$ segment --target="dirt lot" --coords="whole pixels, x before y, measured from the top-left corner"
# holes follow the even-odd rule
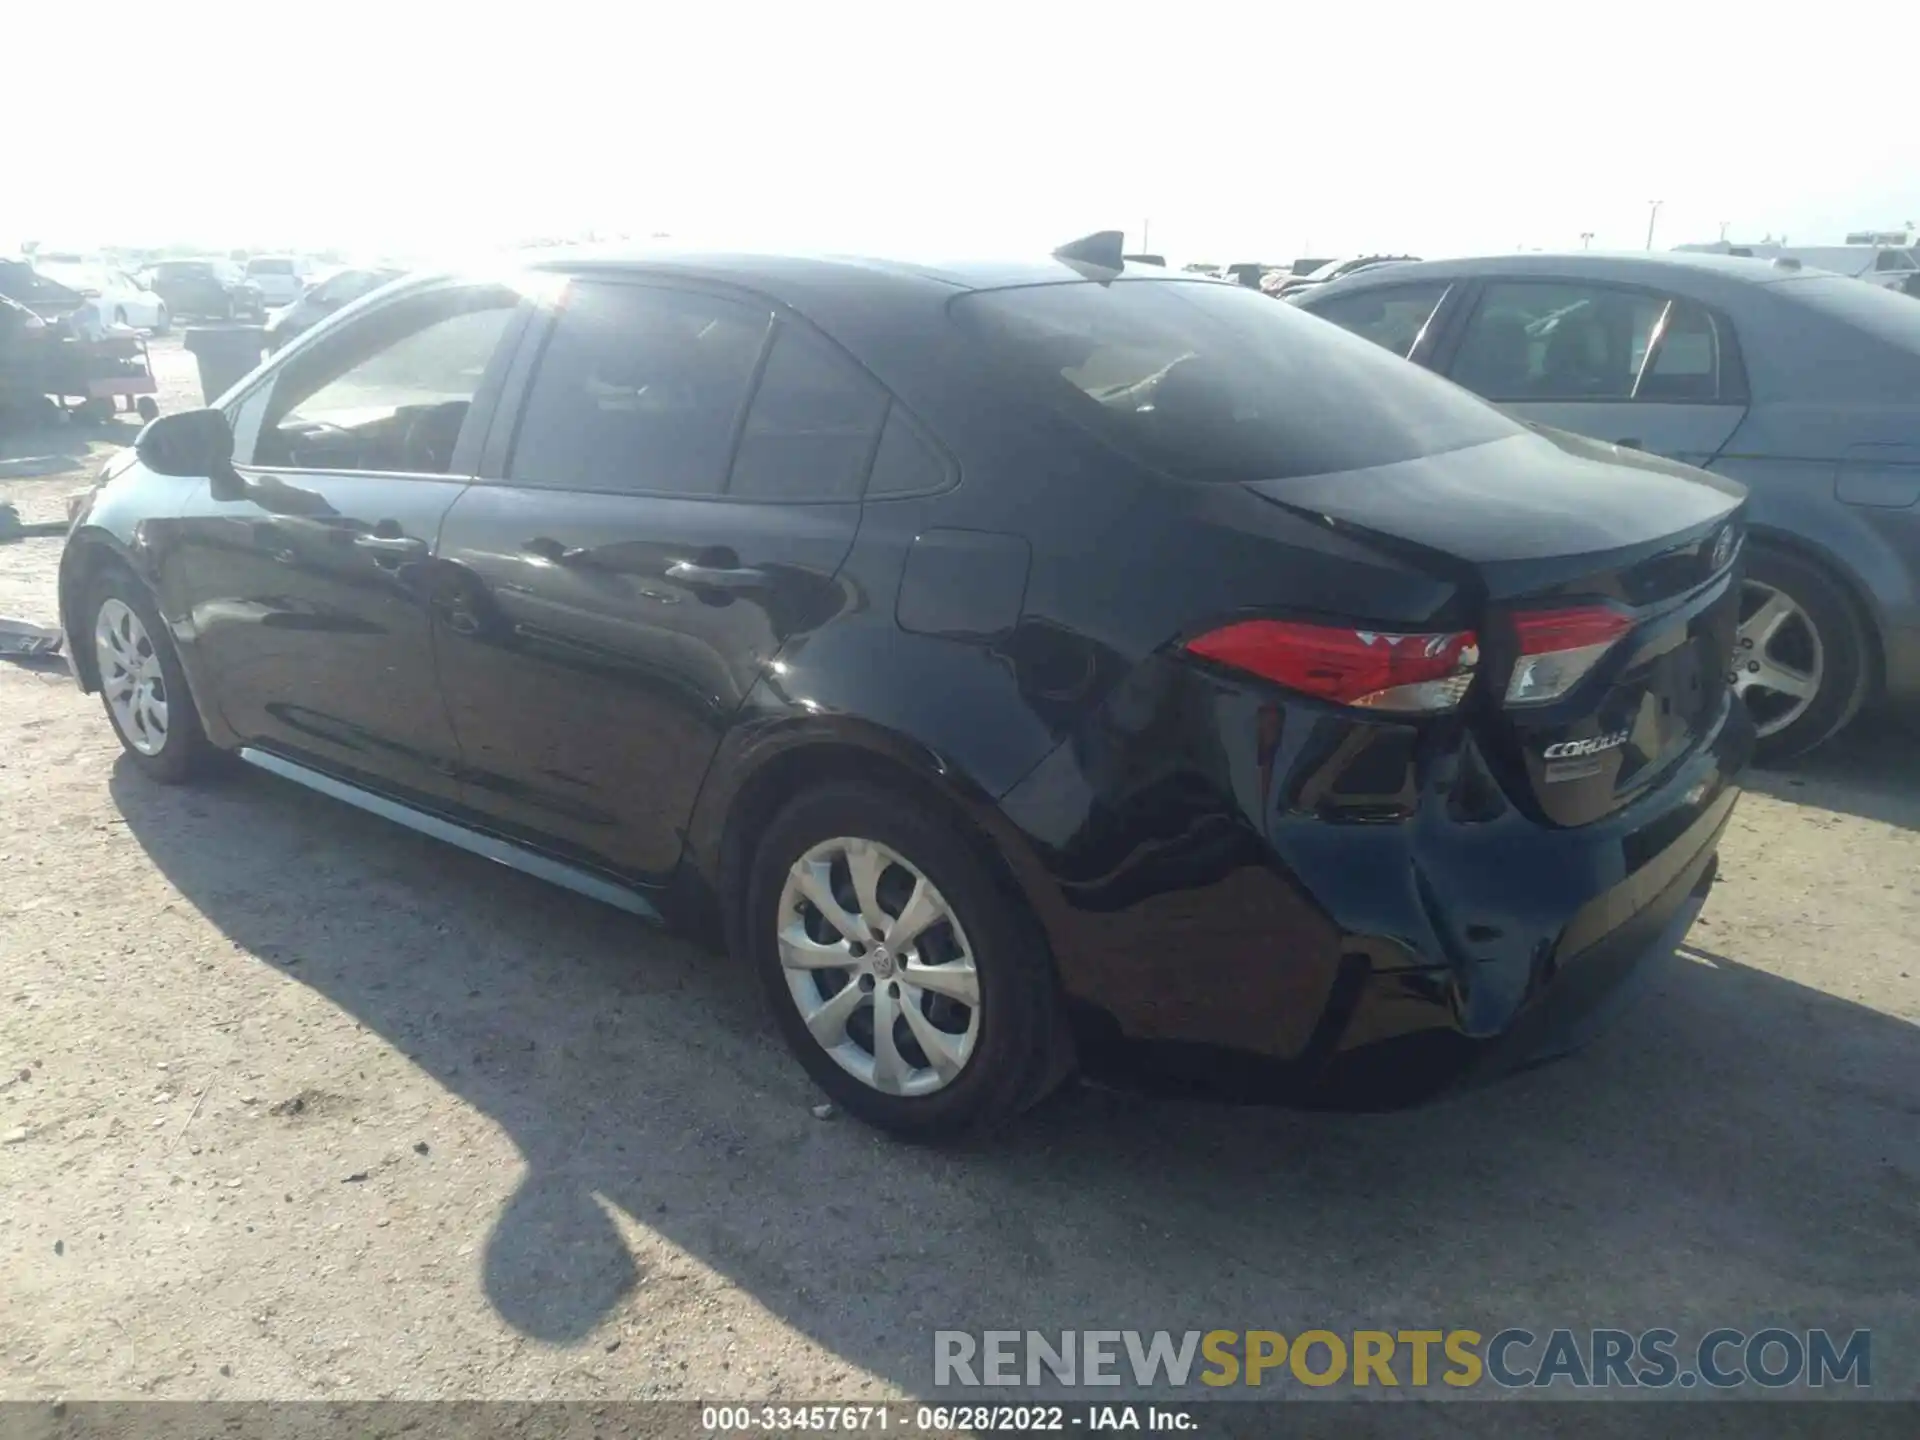
[[[57,669],[0,665],[0,1396],[25,1397],[852,1397],[925,1393],[935,1327],[1126,1328],[1623,1326],[1873,1326],[1875,1391],[1920,1396],[1920,904],[1920,781],[1910,726],[1870,726],[1795,773],[1757,776],[1723,848],[1723,878],[1687,950],[1612,1033],[1575,1059],[1426,1111],[1361,1119],[1194,1107],[1076,1090],[989,1153],[917,1152],[810,1109],[820,1099],[782,1053],[736,967],[604,909],[257,774],[185,792],[146,785],[123,764],[100,710]],[[31,519],[54,517],[102,449],[29,436],[0,448],[0,493]],[[0,546],[0,612],[51,622],[57,539]],[[193,403],[191,373],[173,341],[161,348],[169,409]]]

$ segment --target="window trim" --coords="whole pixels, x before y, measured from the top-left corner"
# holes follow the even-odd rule
[[[565,493],[762,507],[864,505],[874,462],[887,423],[897,409],[941,461],[946,478],[937,486],[879,496],[877,500],[911,499],[949,491],[961,483],[961,467],[932,431],[874,371],[819,325],[765,292],[692,275],[650,270],[558,271],[556,292],[540,298],[505,377],[473,477],[473,483]],[[509,472],[532,391],[553,335],[576,288],[582,284],[656,290],[695,295],[767,312],[770,321],[731,431],[726,471],[719,491],[711,493],[549,485],[513,477]],[[887,397],[888,405],[874,439],[858,495],[787,499],[731,494],[733,472],[748,418],[779,334],[790,324],[833,350]]]
[[[1749,403],[1748,379],[1736,331],[1722,309],[1676,289],[1663,289],[1647,284],[1609,279],[1589,279],[1575,275],[1527,272],[1519,275],[1494,273],[1476,275],[1462,298],[1459,322],[1453,326],[1443,348],[1431,357],[1430,368],[1458,384],[1453,368],[1491,287],[1516,285],[1612,291],[1662,303],[1661,324],[1673,302],[1686,303],[1706,315],[1713,329],[1720,361],[1718,393],[1714,399],[1651,396],[1599,397],[1480,396],[1488,403],[1498,405],[1570,405],[1743,406]],[[1642,359],[1642,373],[1656,351],[1657,343],[1650,343],[1647,356]]]
[[[332,475],[404,480],[473,482],[486,434],[490,431],[513,356],[517,354],[533,315],[533,304],[524,292],[515,307],[477,388],[457,439],[447,472],[322,469],[258,464],[251,460],[234,462],[237,470],[266,475]],[[426,278],[378,301],[347,322],[320,334],[317,327],[306,331],[263,365],[253,381],[221,409],[237,442],[239,415],[249,402],[271,389],[292,357],[334,343],[391,307],[421,295],[450,290],[487,288],[501,282],[485,279],[444,276]],[[335,311],[336,316],[357,307],[375,291]]]

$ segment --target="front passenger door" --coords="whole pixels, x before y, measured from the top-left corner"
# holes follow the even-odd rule
[[[1554,281],[1494,280],[1485,283],[1451,353],[1439,358],[1442,372],[1517,417],[1702,466],[1713,460],[1745,416],[1747,384],[1728,322],[1692,301],[1637,287]]]
[[[439,284],[409,290],[271,368],[228,411],[235,430],[236,483],[214,482],[195,496],[163,582],[185,601],[221,716],[243,741],[289,755],[373,788],[434,804],[458,801],[457,750],[439,691],[426,596],[439,526],[475,467],[488,390],[519,313],[520,296],[495,285]]]

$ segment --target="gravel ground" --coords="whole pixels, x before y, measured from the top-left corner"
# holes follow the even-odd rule
[[[1758,775],[1724,842],[1722,880],[1690,942],[1636,1009],[1582,1056],[1417,1113],[1351,1118],[1190,1106],[1082,1090],[1066,1093],[993,1150],[945,1154],[905,1148],[811,1109],[820,1099],[783,1055],[738,967],[629,919],[258,774],[179,791],[148,786],[122,762],[99,707],[56,668],[0,666],[0,1398],[882,1397],[927,1393],[934,1328],[1445,1328],[1873,1326],[1875,1392],[1920,1396],[1920,1125],[1920,792],[1910,724],[1871,724],[1795,772]],[[0,493],[31,519],[53,517],[104,449],[17,436],[0,449]],[[0,613],[51,622],[57,540],[0,545]],[[156,347],[167,410],[196,403],[178,340]]]

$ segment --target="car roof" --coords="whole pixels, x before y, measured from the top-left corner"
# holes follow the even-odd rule
[[[574,274],[651,273],[703,279],[764,291],[779,298],[787,291],[819,292],[880,286],[944,296],[966,291],[1073,282],[1087,278],[1078,268],[1052,257],[931,259],[896,256],[736,250],[622,248],[609,250],[580,247],[522,257],[529,269]],[[1120,279],[1229,285],[1219,278],[1133,263],[1122,270]]]
[[[1315,287],[1314,296],[1349,293],[1384,284],[1402,284],[1419,279],[1551,276],[1555,278],[1671,286],[1684,278],[1714,286],[1781,283],[1803,272],[1774,265],[1773,260],[1694,252],[1575,252],[1529,253],[1395,263],[1365,269]]]

